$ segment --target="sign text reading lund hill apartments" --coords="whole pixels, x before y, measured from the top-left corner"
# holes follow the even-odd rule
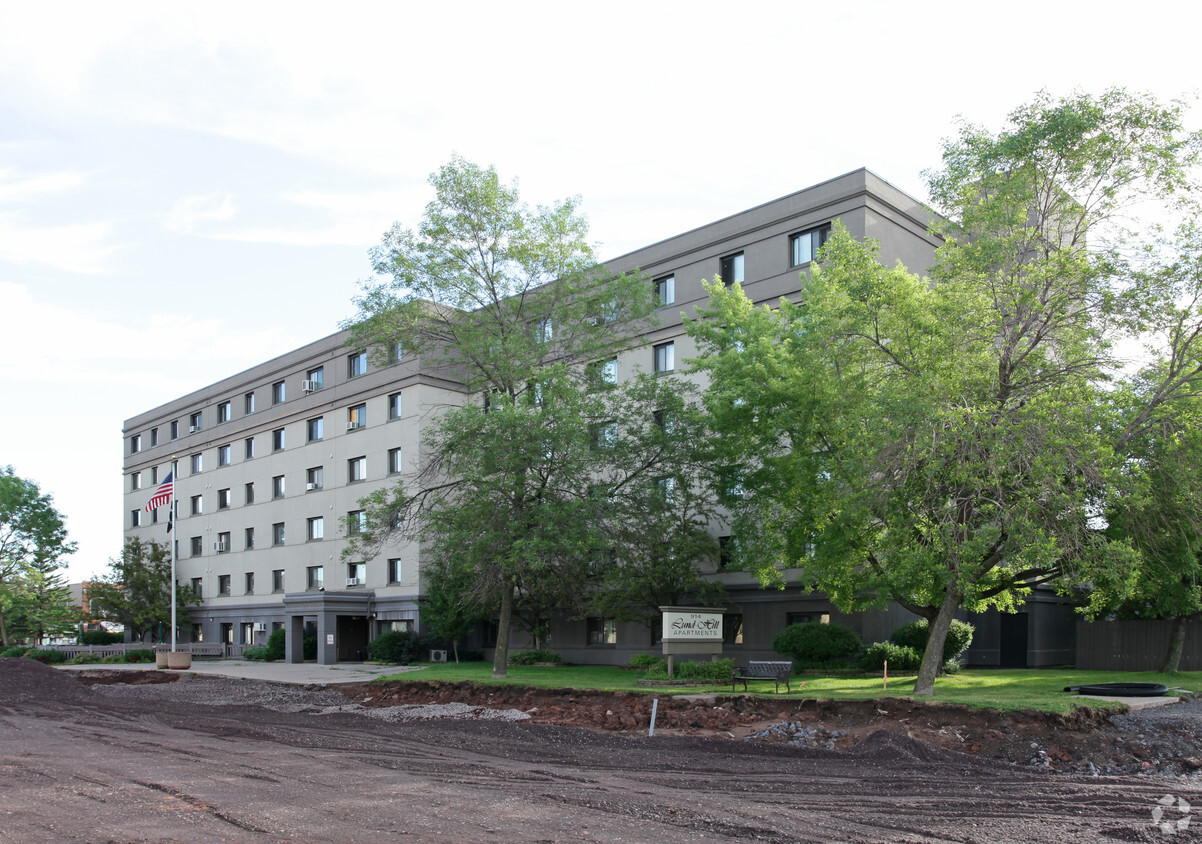
[[[722,640],[722,611],[713,612],[682,612],[664,611],[663,616],[663,636],[664,640],[717,641]]]

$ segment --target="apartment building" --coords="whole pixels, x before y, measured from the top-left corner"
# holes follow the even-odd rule
[[[141,511],[176,459],[177,577],[203,598],[183,639],[260,644],[274,628],[288,630],[288,660],[301,660],[301,636],[317,635],[319,663],[359,659],[371,638],[388,629],[421,626],[421,554],[416,544],[387,546],[378,558],[346,561],[341,556],[363,497],[421,463],[422,429],[447,408],[475,400],[455,380],[397,349],[381,367],[337,333],[126,420],[124,470],[126,536],[166,542],[167,507],[148,513]],[[738,280],[751,299],[766,304],[798,292],[799,277],[836,219],[856,236],[877,239],[882,261],[921,272],[932,263],[936,240],[926,232],[931,213],[918,201],[863,168],[690,231],[607,262],[615,273],[639,268],[654,286],[660,305],[661,324],[616,361],[617,378],[634,371],[677,371],[695,351],[681,324],[706,302],[702,279]],[[787,589],[765,591],[745,573],[709,565],[709,575],[725,584],[730,598],[725,624],[728,650],[746,659],[771,655],[771,638],[788,623],[825,618],[855,627],[872,642],[914,617],[896,607],[846,617],[792,573]],[[657,645],[656,631],[604,618],[562,619],[552,625],[549,644],[569,662],[618,664]],[[978,663],[997,663],[1000,644],[984,630]],[[1030,663],[1071,662],[1062,652],[1072,645],[1057,643]],[[468,647],[488,649],[492,633],[486,624]],[[727,529],[719,522],[711,528],[720,538]]]

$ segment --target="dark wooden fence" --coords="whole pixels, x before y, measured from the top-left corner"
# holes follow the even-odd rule
[[[1076,637],[1076,665],[1077,669],[1102,670],[1158,671],[1162,665],[1169,642],[1172,620],[1134,620],[1125,621],[1078,622]],[[1188,627],[1180,665],[1180,670],[1202,670],[1202,622],[1195,620]]]

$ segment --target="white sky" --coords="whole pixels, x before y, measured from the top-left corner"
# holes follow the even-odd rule
[[[712,2],[494,3],[58,2],[0,1],[0,450],[0,460],[53,495],[80,550],[71,561],[71,581],[100,573],[121,548],[122,420],[332,332],[349,315],[357,280],[370,275],[367,251],[396,219],[412,227],[431,196],[425,177],[455,153],[520,179],[524,199],[536,204],[579,193],[602,258],[612,257],[862,166],[924,200],[922,170],[939,166],[939,145],[958,115],[997,129],[1006,113],[1044,87],[1056,95],[1120,85],[1172,99],[1200,87],[1196,38],[1202,13],[1186,3],[1145,2],[1134,15],[1128,3],[1013,2],[1002,4]]]

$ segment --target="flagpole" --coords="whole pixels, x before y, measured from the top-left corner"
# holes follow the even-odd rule
[[[169,507],[169,517],[171,521],[171,534],[170,538],[171,556],[171,582],[170,586],[171,598],[171,653],[175,653],[177,649],[177,594],[178,588],[176,580],[176,533],[177,527],[175,489],[178,481],[175,475],[177,471],[177,458],[173,454],[171,468],[172,486]]]

